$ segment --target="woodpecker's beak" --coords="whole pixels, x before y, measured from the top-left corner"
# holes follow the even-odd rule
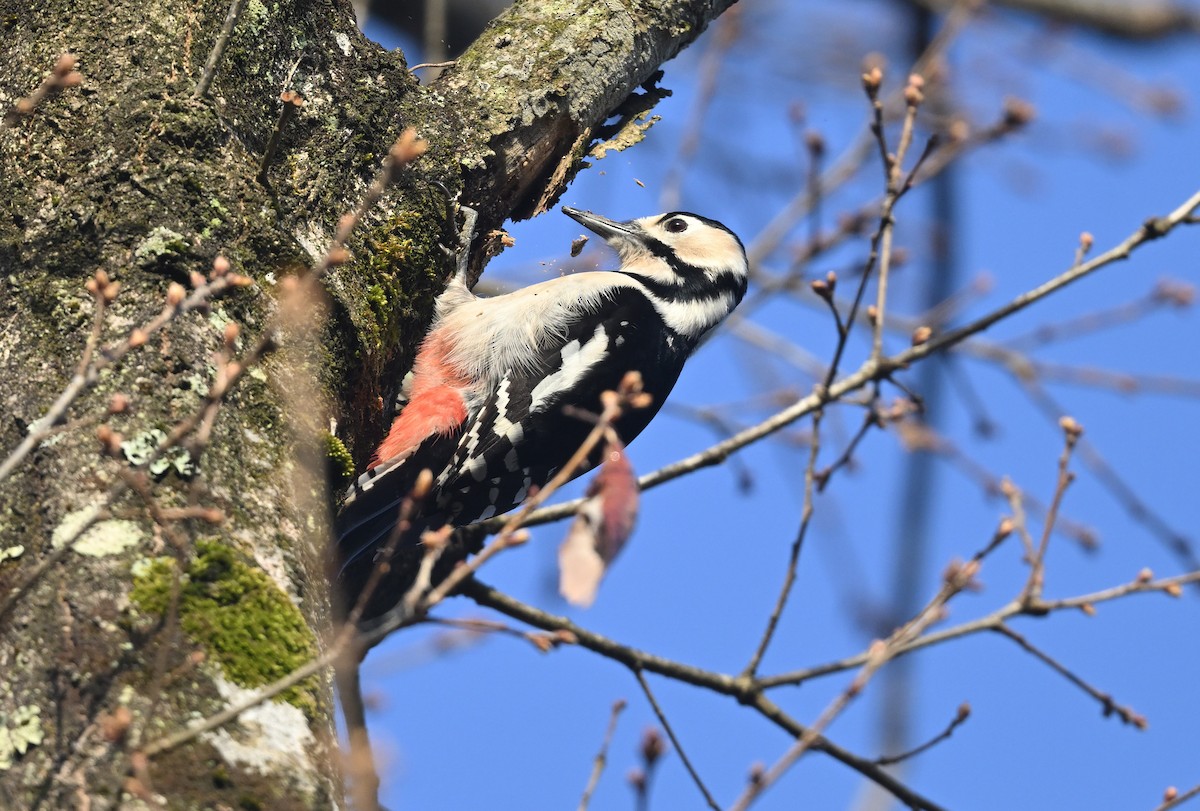
[[[631,240],[638,241],[639,234],[626,223],[620,223],[590,212],[564,206],[561,211],[569,216],[610,243],[618,243]]]

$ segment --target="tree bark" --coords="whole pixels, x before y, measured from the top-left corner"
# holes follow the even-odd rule
[[[296,476],[297,420],[336,414],[339,436],[360,464],[386,424],[385,412],[449,269],[454,226],[438,180],[480,210],[482,234],[512,216],[529,216],[553,203],[614,111],[733,0],[593,4],[587,0],[519,3],[500,17],[433,88],[419,87],[400,53],[384,51],[358,34],[347,2],[246,1],[207,98],[192,95],[228,10],[224,0],[180,4],[5,2],[0,12],[0,108],[30,93],[65,51],[77,56],[83,85],[61,90],[0,135],[0,402],[0,456],[19,445],[71,379],[90,338],[95,301],[84,285],[100,269],[122,286],[100,323],[99,348],[119,342],[163,309],[167,285],[207,273],[219,254],[254,284],[179,318],[101,374],[66,413],[67,422],[33,451],[0,488],[0,807],[112,809],[130,796],[180,807],[330,808],[341,804],[328,681],[307,681],[230,725],[141,762],[137,749],[300,665],[320,649],[330,621],[324,564],[328,498],[316,479]],[[415,126],[431,149],[365,219],[349,246],[354,259],[325,279],[332,306],[319,342],[297,347],[305,361],[266,360],[225,397],[208,443],[189,441],[146,470],[145,454],[208,401],[229,321],[242,326],[234,354],[245,351],[272,321],[281,279],[313,266],[326,248],[339,216],[359,200],[391,143],[405,126]],[[300,416],[284,407],[290,379],[313,373],[328,400]],[[277,147],[264,165],[285,90],[299,91],[306,103],[281,128]],[[223,523],[163,518],[165,509],[189,507],[220,508]],[[125,440],[114,454],[101,454],[101,424]],[[64,553],[54,547],[85,519],[95,523]],[[347,473],[338,442],[327,436],[334,479]],[[151,487],[104,498],[141,475]],[[127,397],[130,409],[107,413],[113,395]]]

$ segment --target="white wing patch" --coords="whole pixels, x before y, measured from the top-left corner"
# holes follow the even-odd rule
[[[506,470],[510,472],[514,472],[519,469],[520,465],[515,445],[513,446],[505,456],[504,463]]]
[[[532,484],[532,479],[529,475],[529,470],[525,469],[525,477],[524,477],[521,489],[517,491],[513,498],[514,503],[520,503],[525,500]]]
[[[354,501],[358,493],[368,491],[375,485],[377,480],[385,474],[396,468],[408,459],[411,454],[405,454],[394,458],[367,470],[359,476],[355,483],[350,487],[342,505],[349,505]]]
[[[534,413],[543,409],[554,395],[571,390],[587,371],[603,357],[608,348],[608,336],[601,324],[596,330],[591,338],[581,345],[578,341],[573,341],[564,346],[561,352],[561,366],[537,384],[531,392],[532,398],[529,412]]]
[[[497,416],[492,426],[493,433],[500,437],[505,436],[514,425],[508,417],[509,405],[509,394],[510,374],[505,374],[496,391],[496,406]]]
[[[476,455],[476,449],[480,441],[480,424],[478,420],[474,420],[465,438],[463,454],[467,461],[468,468],[477,480],[482,480],[486,469],[484,460]],[[456,471],[453,467],[447,465],[438,476],[435,482],[435,486],[439,487],[445,484]]]

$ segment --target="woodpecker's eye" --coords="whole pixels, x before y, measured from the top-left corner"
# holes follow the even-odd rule
[[[688,226],[686,221],[680,218],[673,218],[665,223],[665,228],[668,232],[675,233],[679,233],[685,231]]]

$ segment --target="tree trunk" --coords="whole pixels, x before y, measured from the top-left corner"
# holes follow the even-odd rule
[[[328,498],[318,478],[297,475],[298,424],[339,416],[337,434],[360,464],[385,425],[385,412],[451,263],[439,244],[453,245],[453,226],[438,179],[480,210],[480,233],[546,208],[562,191],[606,121],[659,66],[695,37],[731,0],[635,4],[631,11],[583,0],[521,3],[501,17],[433,88],[420,88],[399,53],[387,53],[358,34],[347,2],[246,2],[206,98],[193,94],[229,9],[222,0],[178,4],[6,2],[0,15],[0,109],[30,94],[64,51],[76,55],[83,82],[51,95],[0,133],[0,370],[0,457],[48,426],[41,419],[72,379],[88,350],[97,300],[84,286],[100,269],[121,286],[93,334],[101,366],[57,425],[0,485],[0,807],[112,809],[130,795],[179,807],[329,808],[341,804],[328,679],[309,680],[220,728],[144,760],[139,749],[281,676],[317,653],[329,627],[324,552]],[[324,280],[332,302],[326,329],[288,361],[269,355],[223,397],[218,396],[227,356],[242,357],[273,322],[280,281],[317,264],[341,213],[355,207],[398,132],[414,125],[431,148],[367,216],[349,245],[353,259]],[[209,273],[218,254],[253,283],[173,319],[123,356],[106,363],[103,348],[117,346],[168,306],[167,287]],[[285,407],[287,390],[310,372],[327,399],[300,415]],[[148,462],[156,446],[220,402],[208,440],[202,418],[179,446]],[[299,91],[305,105],[284,121],[272,153],[284,90]],[[350,472],[343,445],[326,436],[334,482]]]

